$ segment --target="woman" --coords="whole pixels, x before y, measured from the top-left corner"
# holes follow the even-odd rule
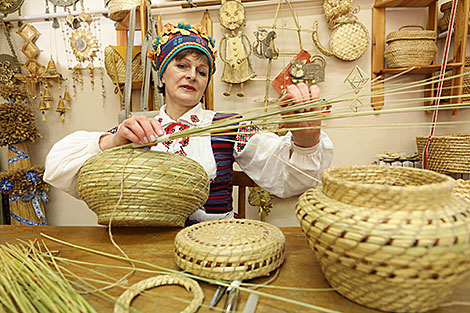
[[[156,137],[176,132],[189,127],[207,125],[227,116],[202,108],[201,100],[215,69],[214,40],[205,34],[201,26],[197,25],[193,27],[187,24],[172,25],[167,23],[164,28],[162,37],[157,37],[154,43],[154,50],[149,56],[161,79],[166,103],[155,117],[134,116],[125,120],[116,128],[108,132],[91,132],[79,131],[65,137],[53,146],[47,157],[44,180],[54,186],[78,197],[75,189],[76,175],[82,165],[85,161],[101,151],[129,143],[145,144],[156,141]],[[281,137],[271,133],[252,133],[257,130],[256,126],[248,124],[239,130],[236,136],[217,135],[185,138],[162,142],[152,146],[152,150],[176,153],[189,157],[197,161],[203,166],[211,180],[211,188],[208,201],[202,208],[190,216],[190,220],[195,221],[230,218],[235,217],[232,208],[232,166],[234,161],[261,187],[279,197],[289,197],[303,192],[317,183],[294,169],[289,163],[313,177],[319,178],[322,171],[330,165],[333,153],[333,144],[326,134],[318,129],[307,129],[290,132],[286,135]],[[290,100],[294,103],[303,99],[316,99],[320,96],[318,87],[301,84],[289,86],[287,94],[280,100]],[[289,125],[291,127],[320,126],[320,120]],[[237,143],[225,140],[221,137],[229,137]]]

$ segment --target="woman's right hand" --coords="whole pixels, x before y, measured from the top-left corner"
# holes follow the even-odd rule
[[[106,135],[101,137],[99,143],[100,149],[104,150],[127,144],[131,142],[141,145],[156,141],[157,136],[164,136],[164,131],[160,123],[154,118],[149,118],[145,116],[132,116],[122,122],[115,134]]]

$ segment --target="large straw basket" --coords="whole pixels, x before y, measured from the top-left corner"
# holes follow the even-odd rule
[[[432,137],[428,151],[427,160],[427,169],[445,174],[458,173],[470,173],[470,134],[455,134],[451,135],[436,136]],[[418,152],[421,158],[428,138],[427,136],[422,136],[420,137],[416,137],[416,141]]]
[[[388,68],[393,68],[417,66],[426,66],[431,64],[435,56],[437,49],[436,41],[437,35],[435,31],[429,30],[424,30],[423,26],[415,25],[407,25],[400,27],[399,31],[392,32],[387,35],[386,42],[388,45],[384,52],[384,56],[387,62]],[[418,30],[404,30],[404,28],[421,28]]]
[[[367,165],[369,166],[332,167],[323,173],[321,186],[306,191],[299,199],[296,214],[310,246],[314,251],[329,284],[345,297],[360,304],[383,311],[404,312],[424,312],[435,308],[450,295],[455,285],[467,276],[470,266],[469,228],[470,218],[470,201],[456,197],[452,192],[455,182],[451,177],[434,172],[415,168]]]
[[[283,263],[285,256],[285,238],[280,229],[273,225],[259,221],[245,219],[241,220],[219,220],[199,223],[181,230],[175,238],[175,251],[176,263],[180,268],[193,274],[208,278],[226,280],[243,280],[267,275]]]
[[[112,217],[112,225],[123,226],[183,226],[187,217],[203,205],[207,199],[209,190],[209,181],[206,173],[200,164],[193,160],[179,155],[142,149],[114,148],[103,152],[89,159],[80,169],[77,182],[77,190],[80,196],[98,216],[98,223],[107,225]]]

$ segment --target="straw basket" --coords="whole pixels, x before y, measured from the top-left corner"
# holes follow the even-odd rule
[[[426,66],[431,64],[435,56],[437,49],[436,41],[437,35],[435,31],[429,30],[424,30],[423,26],[415,25],[407,25],[400,27],[399,31],[392,32],[387,35],[386,42],[388,45],[384,52],[384,56],[387,62],[389,68],[407,67],[416,66]],[[420,28],[420,30],[402,30],[405,28],[410,28],[408,27]]]
[[[465,63],[464,72],[468,74],[463,76],[463,81],[462,96],[461,101],[470,101],[470,66],[470,56],[466,56],[465,59]],[[449,96],[451,95],[452,85],[452,80],[449,79],[444,81],[441,96],[446,97],[444,96]],[[446,76],[448,77],[452,75],[452,71],[448,71],[447,73],[446,71]],[[450,99],[441,99],[441,102],[449,102]],[[438,84],[436,82],[436,89]]]
[[[320,263],[323,272],[329,284],[345,297],[360,304],[383,311],[404,312],[423,312],[434,309],[450,295],[454,286],[466,277],[469,271],[470,250],[469,245],[470,202],[455,196],[452,192],[456,182],[448,176],[425,170],[412,168],[368,165],[368,166],[333,167],[323,172],[322,183],[319,187],[310,189],[299,198],[296,214],[309,243]]]
[[[285,256],[285,238],[280,229],[273,225],[264,222],[244,219],[245,220],[219,220],[199,223],[181,230],[175,238],[175,251],[176,263],[180,268],[193,274],[208,278],[226,280],[244,280],[267,275],[283,263]]]
[[[438,23],[438,28],[439,32],[444,32],[448,30],[452,6],[452,0],[441,5],[440,10],[443,14]],[[470,25],[470,17],[469,19],[469,27]],[[458,6],[457,9],[458,11]]]
[[[143,149],[115,148],[103,152],[89,159],[80,169],[77,182],[77,190],[80,196],[98,216],[98,223],[107,225],[112,217],[112,225],[123,226],[183,226],[187,217],[203,205],[207,200],[209,189],[209,181],[206,173],[198,162],[182,156],[163,152],[159,152]],[[121,181],[123,186],[121,192]]]
[[[432,137],[431,140],[428,152],[427,161],[427,169],[445,174],[458,173],[470,173],[470,134],[453,134],[455,135],[436,136]],[[416,141],[418,152],[421,159],[428,137],[426,136],[422,136],[420,137],[416,137]]]

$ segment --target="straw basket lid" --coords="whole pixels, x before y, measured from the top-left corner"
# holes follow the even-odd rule
[[[174,154],[143,149],[124,148],[120,147],[104,151],[89,159],[79,170],[77,182],[77,190],[80,196],[98,216],[98,223],[107,225],[112,217],[112,224],[118,226],[183,226],[188,216],[202,206],[207,201],[209,190],[209,182],[207,174],[200,164],[189,158]]]
[[[423,26],[417,25],[406,25],[401,27],[400,27],[398,31],[395,31],[388,34],[386,38],[386,43],[389,43],[398,40],[437,40],[437,32],[432,30],[424,30]],[[404,30],[404,28],[421,28],[418,30]]]
[[[324,172],[321,186],[309,190],[300,197],[296,210],[297,217],[312,249],[319,261],[323,272],[329,284],[345,297],[360,304],[385,311],[402,312],[425,312],[438,307],[452,292],[454,286],[464,278],[470,269],[469,229],[470,217],[470,202],[455,196],[452,192],[456,182],[448,176],[426,170],[404,167],[380,166],[332,167]]]
[[[264,222],[244,219],[245,220],[219,220],[199,223],[181,230],[175,238],[175,250],[176,264],[182,269],[196,275],[209,278],[227,280],[244,280],[267,275],[283,263],[285,256],[285,238],[280,229],[273,225]]]
[[[332,32],[330,40],[330,48],[334,55],[339,58],[346,61],[352,61],[357,59],[365,53],[370,43],[370,36],[368,30],[362,23],[355,21],[353,22],[338,24]]]

